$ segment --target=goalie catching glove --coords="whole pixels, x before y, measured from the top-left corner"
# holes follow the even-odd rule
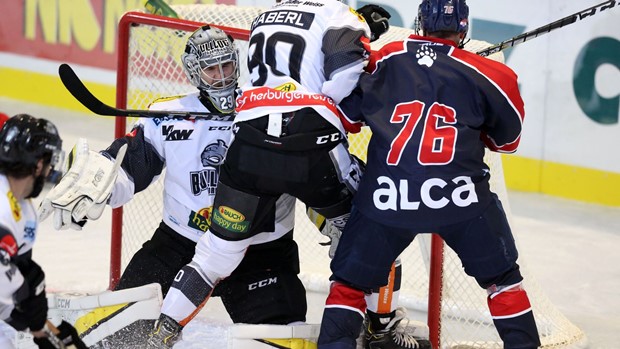
[[[127,145],[122,146],[114,162],[97,152],[89,150],[87,139],[79,138],[67,159],[67,171],[60,181],[47,195],[39,207],[39,215],[41,222],[53,213],[54,217],[54,226],[57,230],[70,228],[80,230],[84,224],[86,219],[98,219],[102,214],[117,177],[118,170],[126,152]]]

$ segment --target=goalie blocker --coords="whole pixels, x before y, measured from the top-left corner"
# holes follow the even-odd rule
[[[145,338],[136,334],[149,332],[143,330],[145,326],[151,326],[158,317],[162,302],[161,288],[158,284],[154,283],[144,286],[116,291],[107,291],[93,295],[59,294],[51,294],[48,298],[49,311],[48,316],[52,322],[59,322],[63,320],[75,326],[79,335],[87,346],[92,349],[115,348],[139,348],[143,346]],[[272,349],[276,348],[307,349],[315,349],[320,325],[299,323],[292,325],[251,325],[245,324],[231,325],[227,331],[228,349]]]

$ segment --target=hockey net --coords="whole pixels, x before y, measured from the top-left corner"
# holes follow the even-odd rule
[[[127,13],[119,25],[117,104],[120,108],[145,109],[156,97],[177,95],[196,91],[185,77],[180,60],[188,35],[202,23],[218,25],[235,37],[240,54],[241,73],[240,84],[246,81],[248,74],[246,64],[248,30],[253,19],[263,8],[222,5],[178,5],[173,7],[183,20],[167,18],[136,12]],[[455,254],[449,249],[434,248],[431,254],[430,235],[420,235],[402,255],[403,278],[400,294],[400,305],[410,308],[410,317],[423,321],[433,318],[438,320],[430,326],[431,336],[437,335],[442,348],[501,348],[502,344],[494,328],[486,303],[486,291],[480,288],[473,279],[465,275]],[[135,251],[151,236],[161,220],[163,187],[161,178],[120,210],[115,210],[113,217],[111,284],[115,282]],[[525,286],[530,297],[544,348],[582,348],[588,344],[583,332],[564,317],[548,299],[527,271],[527,265],[520,259],[521,269],[525,277]],[[329,263],[326,247],[318,245],[326,240],[306,218],[304,206],[298,203],[296,217],[295,238],[300,247],[302,279],[309,291],[324,292],[328,291]],[[486,160],[491,169],[491,186],[500,197],[508,214],[510,215],[500,156],[491,153]],[[367,129],[360,134],[350,136],[351,152],[365,160],[366,147],[370,134]],[[387,42],[405,38],[412,30],[394,27],[378,41],[373,43],[373,49],[377,49]],[[118,118],[116,136],[123,136],[132,122],[125,124],[123,118]],[[466,48],[473,52],[486,47],[487,43],[472,40]],[[431,263],[440,266],[437,281],[430,281]],[[429,289],[441,296],[438,304],[429,303]]]

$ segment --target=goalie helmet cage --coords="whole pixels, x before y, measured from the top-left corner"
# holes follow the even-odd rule
[[[182,19],[169,18],[138,12],[127,12],[119,23],[117,88],[117,108],[145,109],[157,97],[178,95],[197,91],[187,80],[180,61],[188,35],[202,24],[207,23],[221,27],[235,38],[239,50],[241,70],[240,85],[248,78],[246,63],[247,43],[251,22],[264,8],[203,4],[172,6]],[[423,321],[427,316],[432,342],[439,348],[503,348],[495,329],[486,304],[486,292],[464,273],[457,257],[436,235],[420,235],[402,254],[403,276],[400,294],[400,304],[410,309],[410,317]],[[118,281],[121,271],[144,241],[149,239],[161,220],[163,187],[161,178],[123,207],[113,211],[110,277],[110,288]],[[519,261],[538,326],[543,348],[587,348],[587,339],[583,332],[566,318],[550,301],[529,273],[524,261]],[[306,217],[304,205],[298,202],[296,209],[295,238],[300,248],[302,280],[309,291],[328,292],[329,262],[327,248],[318,244],[325,239]],[[491,168],[491,185],[502,201],[510,220],[510,211],[505,187],[500,154],[491,153],[484,158]],[[370,134],[366,128],[359,134],[350,136],[351,152],[365,160],[365,150]],[[411,29],[391,27],[387,34],[371,45],[374,50],[387,42],[402,39],[412,33]],[[115,137],[122,137],[128,130],[126,119],[118,117],[116,121]],[[466,49],[476,52],[491,45],[481,41],[471,40]]]

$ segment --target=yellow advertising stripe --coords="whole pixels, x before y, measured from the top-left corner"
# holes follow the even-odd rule
[[[616,173],[545,161],[513,155],[502,156],[504,168],[506,185],[510,189],[531,192],[537,192],[592,203],[614,206],[620,206],[620,173]],[[52,106],[82,112],[89,112],[67,91],[58,77],[50,75],[0,67],[0,74],[3,82],[0,86],[0,96],[32,103]],[[107,104],[115,105],[115,86],[86,82],[90,91]],[[365,160],[366,142],[358,142],[358,138],[364,140],[363,136],[351,135],[351,151]],[[154,100],[156,96],[154,95],[146,100]]]
[[[0,76],[2,76],[2,84],[0,84],[0,96],[27,102],[51,106],[82,112],[91,113],[77,101],[66,89],[58,76],[49,75],[21,70],[17,70],[0,66]],[[87,86],[92,93],[107,104],[115,105],[115,87],[111,85],[87,82]]]
[[[579,201],[612,206],[620,206],[620,173],[616,173],[576,166],[515,156],[508,155],[502,157],[504,168],[506,184],[508,188],[530,192],[537,192]]]
[[[75,327],[78,333],[82,335],[82,336],[93,330],[96,327],[106,322],[110,318],[136,302],[132,302],[130,303],[126,303],[96,308],[83,316],[82,316],[75,321]]]
[[[274,347],[278,349],[317,349],[317,344],[306,339],[296,338],[289,338],[287,339],[256,339],[257,341]]]

